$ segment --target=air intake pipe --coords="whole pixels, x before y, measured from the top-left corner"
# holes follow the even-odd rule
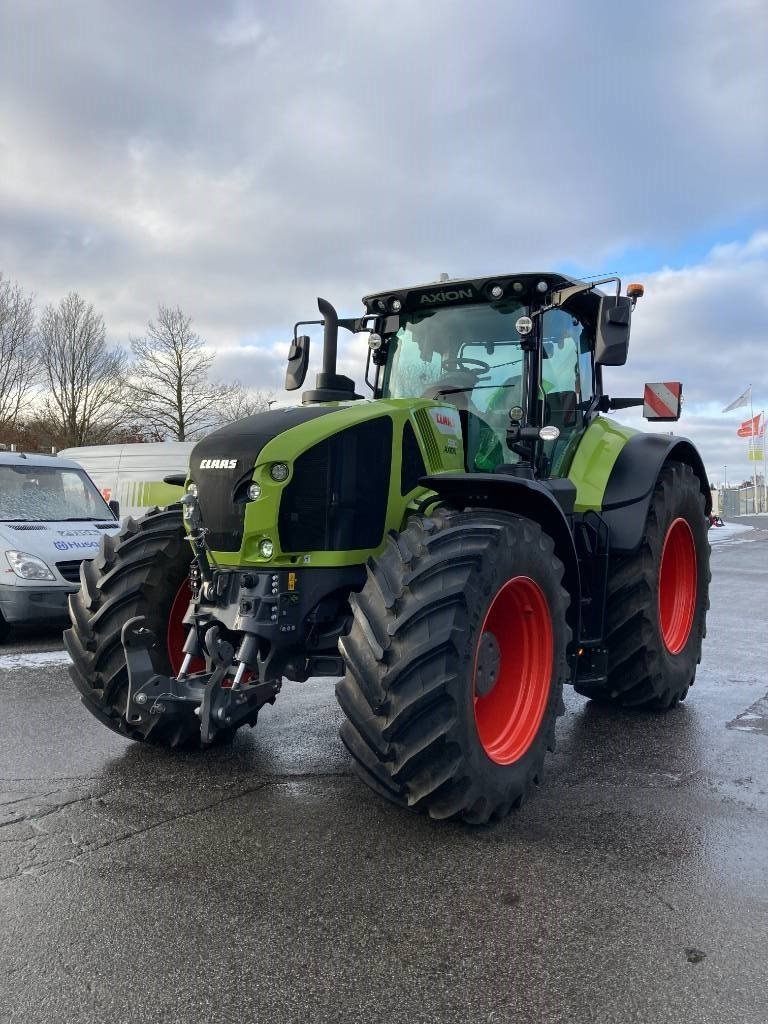
[[[339,319],[336,311],[332,304],[323,298],[318,297],[318,308],[324,320],[324,341],[322,365],[322,371],[316,375],[316,388],[302,394],[302,404],[308,404],[320,402],[347,401],[363,397],[354,393],[354,381],[343,375],[337,374],[337,354]]]

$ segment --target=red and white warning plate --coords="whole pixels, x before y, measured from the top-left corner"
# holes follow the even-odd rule
[[[676,421],[680,417],[682,398],[682,384],[678,382],[664,382],[660,383],[646,383],[644,391],[643,417],[649,420],[662,421]]]

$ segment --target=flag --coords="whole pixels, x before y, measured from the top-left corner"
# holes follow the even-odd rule
[[[737,431],[737,436],[742,437],[758,437],[763,435],[764,429],[761,425],[762,412],[756,415],[752,418],[745,421],[741,424]]]
[[[721,411],[724,413],[731,411],[738,408],[747,406],[750,404],[751,396],[751,385],[745,390],[746,391],[725,408]]]

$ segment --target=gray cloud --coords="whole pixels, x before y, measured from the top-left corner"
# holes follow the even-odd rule
[[[761,0],[651,1],[638,10],[597,0],[577,5],[488,3],[475,10],[458,3],[352,0],[328,4],[166,2],[81,0],[78,5],[6,0],[0,13],[0,161],[0,268],[48,302],[74,287],[103,311],[114,342],[141,330],[160,302],[179,304],[193,316],[197,330],[222,353],[218,369],[274,388],[282,377],[271,346],[289,336],[293,320],[314,315],[316,294],[327,294],[343,313],[356,312],[361,294],[375,288],[434,278],[442,270],[458,276],[520,268],[571,266],[588,274],[608,269],[628,250],[680,248],[690,236],[766,221],[765,167],[768,163],[768,108],[764,101],[764,50],[768,13]],[[702,260],[698,269],[657,273],[636,322],[632,375],[663,376],[686,376],[692,403],[743,390],[741,369],[764,323],[765,293],[751,260],[734,252]]]

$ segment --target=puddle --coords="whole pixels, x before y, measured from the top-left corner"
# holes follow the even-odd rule
[[[727,728],[736,730],[760,733],[768,737],[768,694],[766,694],[733,720],[727,724]]]

